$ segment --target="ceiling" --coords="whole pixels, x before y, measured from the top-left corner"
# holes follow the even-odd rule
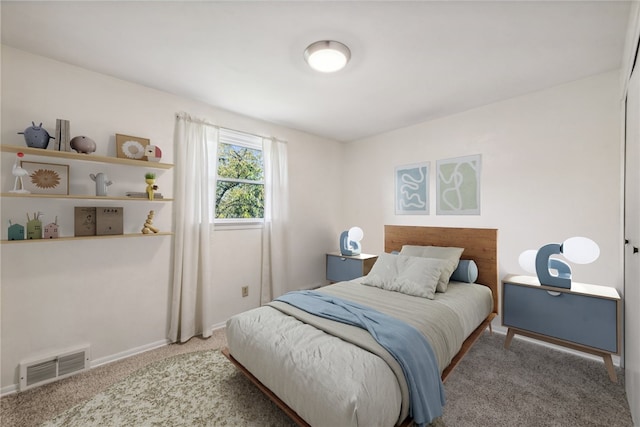
[[[196,100],[224,109],[339,141],[352,141],[621,67],[630,4],[626,1],[408,1],[314,1],[228,1],[224,2],[200,1],[11,2],[1,1],[1,31],[3,44]],[[303,58],[304,48],[313,42],[325,39],[339,40],[349,46],[353,57],[345,69],[335,74],[320,74],[309,69]]]

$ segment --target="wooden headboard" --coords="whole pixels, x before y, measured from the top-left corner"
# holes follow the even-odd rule
[[[499,284],[498,271],[497,240],[498,229],[473,228],[433,227],[385,225],[385,252],[400,251],[403,245],[438,246],[447,246],[465,248],[460,259],[473,259],[477,265],[479,272],[477,282],[490,288],[493,294],[493,311],[497,314],[498,306],[498,288]]]

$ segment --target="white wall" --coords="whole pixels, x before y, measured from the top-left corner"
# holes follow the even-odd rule
[[[340,222],[339,174],[343,148],[340,143],[217,109],[183,98],[2,46],[2,144],[21,145],[25,141],[18,133],[36,120],[53,134],[56,118],[70,119],[72,136],[88,135],[98,143],[97,154],[115,156],[115,134],[120,133],[148,138],[163,149],[163,162],[173,162],[174,113],[183,111],[229,128],[288,140],[291,207],[289,274],[292,288],[308,288],[325,283],[324,253],[337,247],[337,233],[343,226]],[[16,368],[21,360],[55,349],[87,342],[91,344],[94,361],[102,362],[165,343],[168,328],[172,250],[172,237],[156,237],[149,239],[121,239],[7,244],[1,245],[1,286],[2,392],[10,391],[17,382]],[[231,315],[259,305],[261,233],[259,229],[226,229],[214,232],[214,269],[216,324],[221,324]],[[114,195],[144,184],[140,176],[146,170],[94,163],[70,162],[72,193],[95,194],[88,173],[106,172],[115,183],[108,190]],[[79,201],[2,198],[2,239],[6,239],[6,224],[9,219],[22,221],[26,212],[39,210],[50,216],[59,215],[63,235],[73,235],[72,219],[62,217]],[[144,221],[149,205],[125,201],[125,232],[137,232]],[[11,153],[2,153],[2,193],[11,190],[13,183],[10,167],[16,156]],[[155,224],[164,230],[171,229],[172,205],[153,204],[156,213]],[[173,196],[172,170],[159,172],[158,184],[165,195]],[[240,288],[243,284],[250,287],[249,298],[242,298]],[[45,157],[24,160],[51,161]]]
[[[344,201],[348,222],[360,225],[364,230],[363,250],[372,253],[383,251],[383,224],[394,224],[499,228],[499,276],[509,273],[525,273],[518,265],[518,256],[525,249],[536,249],[549,242],[561,242],[570,236],[583,235],[594,239],[601,247],[601,257],[591,265],[572,265],[575,281],[616,287],[622,293],[623,279],[621,264],[621,109],[618,72],[612,72],[475,109],[466,112],[364,139],[347,145],[345,157]],[[473,154],[482,154],[481,195],[481,216],[435,216],[435,168],[437,160]],[[423,161],[431,161],[430,216],[400,216],[394,214],[394,167]]]

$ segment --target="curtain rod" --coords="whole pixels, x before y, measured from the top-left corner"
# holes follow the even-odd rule
[[[179,113],[176,113],[176,118],[182,118],[188,120],[192,122],[201,124],[213,127],[216,129],[224,129],[239,132],[245,133],[250,135],[262,138],[271,139],[275,139],[283,143],[288,144],[288,141],[284,140],[271,136],[266,136],[252,133],[240,130],[227,128],[228,127],[223,127],[215,124],[204,119],[196,118],[192,117],[190,114],[183,112]]]

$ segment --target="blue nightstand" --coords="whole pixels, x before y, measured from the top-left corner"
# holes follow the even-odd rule
[[[539,284],[537,277],[509,275],[502,280],[502,325],[508,327],[508,331],[504,346],[508,349],[515,334],[521,335],[596,355],[602,357],[610,378],[613,382],[617,381],[615,370],[610,355],[620,353],[621,331],[620,323],[621,317],[621,299],[615,288],[573,282],[570,289],[552,287]]]
[[[378,257],[377,255],[363,254],[353,256],[344,256],[339,252],[326,254],[326,279],[331,282],[348,281],[368,274]]]

